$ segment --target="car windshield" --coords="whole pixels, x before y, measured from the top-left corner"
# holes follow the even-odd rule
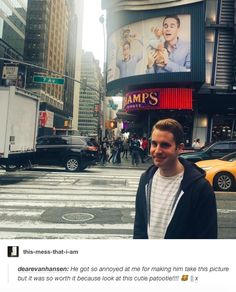
[[[232,152],[234,153],[231,153],[219,159],[221,160],[231,162],[236,161],[236,152]]]

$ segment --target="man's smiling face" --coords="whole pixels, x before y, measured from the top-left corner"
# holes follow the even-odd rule
[[[165,40],[169,43],[173,45],[175,42],[176,44],[179,28],[179,26],[177,20],[174,18],[166,18],[163,23],[163,33]]]
[[[179,154],[182,150],[184,146],[183,143],[177,146],[172,133],[168,131],[163,131],[158,129],[154,129],[152,133],[150,153],[152,157],[154,165],[155,165],[161,169],[166,170],[171,170],[176,164],[177,159],[178,161],[178,156]]]

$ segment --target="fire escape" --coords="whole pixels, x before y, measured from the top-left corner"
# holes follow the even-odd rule
[[[234,0],[219,0],[219,10],[218,21],[216,29],[217,37],[216,52],[215,75],[214,82],[214,86],[219,87],[223,89],[230,89],[232,85],[233,79],[233,56],[234,52],[233,48],[234,28]]]

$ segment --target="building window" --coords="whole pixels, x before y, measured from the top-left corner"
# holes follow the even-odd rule
[[[206,23],[216,23],[217,14],[217,10],[218,0],[207,0],[206,3]]]
[[[212,77],[213,61],[214,54],[215,38],[215,32],[212,30],[210,30],[206,32],[206,43],[205,41],[206,49],[206,84],[211,84]]]

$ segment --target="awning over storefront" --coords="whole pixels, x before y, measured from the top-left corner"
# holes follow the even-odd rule
[[[186,88],[153,88],[149,89],[141,90],[138,91],[128,92],[125,97],[125,103],[124,108],[126,112],[145,110],[171,109],[182,110],[192,110],[192,89]]]
[[[137,115],[136,115],[129,113],[125,112],[127,111],[122,110],[118,110],[118,112],[116,114],[118,119],[129,121],[133,121],[137,120]]]

